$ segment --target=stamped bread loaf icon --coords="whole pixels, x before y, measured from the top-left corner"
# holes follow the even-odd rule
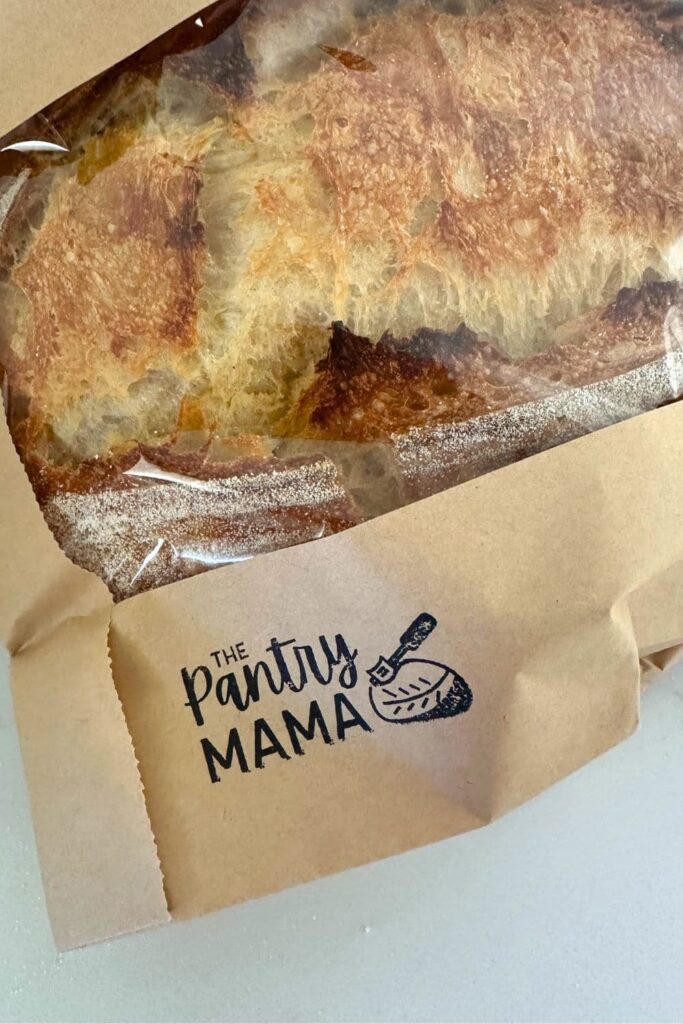
[[[421,613],[400,637],[399,645],[390,656],[380,658],[368,672],[370,679],[370,701],[375,713],[385,721],[402,724],[448,717],[466,712],[471,705],[473,697],[470,687],[455,670],[444,664],[426,659],[406,657],[409,652],[417,651],[437,626],[437,620],[429,613]]]

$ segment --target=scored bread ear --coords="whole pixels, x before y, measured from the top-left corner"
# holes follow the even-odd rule
[[[654,366],[681,351],[683,290],[678,282],[649,282],[636,289],[623,288],[612,302],[593,309],[565,328],[565,340],[536,355],[512,362],[487,336],[478,335],[462,324],[452,333],[422,329],[410,338],[397,340],[387,336],[377,344],[353,334],[341,322],[334,325],[327,356],[317,364],[315,377],[300,399],[290,427],[292,433],[334,441],[362,441],[394,439],[418,428],[460,423],[527,403],[540,402],[607,380],[616,380],[644,366]],[[643,376],[643,396],[639,396],[626,384],[599,392],[602,409],[596,412],[589,394],[576,402],[574,429],[581,429],[581,415],[590,423],[616,422],[655,405],[666,398],[666,372],[662,369],[664,384],[653,385]],[[679,372],[672,364],[668,389],[673,398],[681,391]],[[652,369],[658,381],[662,374]]]
[[[422,330],[411,338],[398,341],[388,336],[374,345],[369,339],[357,336],[341,323],[334,323],[328,354],[317,365],[314,379],[300,398],[288,429],[292,433],[332,440],[365,441],[387,438],[417,425],[478,416],[515,399],[507,377],[510,360],[498,350],[488,338],[480,338],[462,325],[453,333]]]

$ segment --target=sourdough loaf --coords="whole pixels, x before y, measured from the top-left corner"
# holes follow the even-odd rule
[[[423,328],[452,332],[462,320],[475,333],[494,335],[504,353],[519,359],[560,339],[563,325],[647,278],[677,279],[683,263],[683,109],[683,60],[671,36],[665,43],[635,8],[586,0],[506,0],[470,15],[451,14],[447,4],[287,3],[264,0],[250,5],[224,37],[160,65],[149,102],[150,77],[135,74],[113,89],[110,121],[99,107],[96,124],[110,127],[73,145],[76,156],[45,169],[42,224],[33,209],[5,297],[5,354],[14,386],[26,399],[30,432],[53,458],[90,458],[131,437],[152,443],[171,435],[183,398],[190,395],[205,424],[223,433],[279,432],[327,346],[329,323],[340,320],[355,334],[377,340],[387,331],[404,338]],[[213,98],[201,125],[177,95],[197,86]]]
[[[69,141],[67,155],[30,158],[17,174],[15,153],[0,201],[0,347],[9,385],[11,430],[59,538],[82,564],[112,559],[90,533],[81,545],[76,508],[97,492],[100,512],[132,557],[134,508],[159,502],[155,528],[167,513],[165,484],[132,485],[125,471],[125,500],[106,469],[138,444],[176,451],[186,430],[254,440],[257,463],[222,464],[212,479],[268,483],[274,450],[286,464],[304,454],[323,476],[340,469],[328,498],[337,503],[343,486],[372,514],[677,397],[683,238],[683,52],[676,13],[664,4],[613,0],[503,0],[497,3],[418,0],[225,0],[199,25],[181,27],[182,48],[159,44],[53,109],[50,129]],[[308,499],[297,507],[304,533],[280,508],[295,541],[307,531]],[[188,507],[182,543],[201,526]],[[331,529],[358,519],[348,508]],[[83,463],[89,484],[85,494],[76,479]],[[226,521],[240,514],[227,502]]]

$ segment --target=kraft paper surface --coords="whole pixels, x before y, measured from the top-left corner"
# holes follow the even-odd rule
[[[683,480],[671,468],[683,464],[682,406],[671,406],[539,456],[326,540],[222,569],[125,602],[114,609],[110,638],[114,675],[137,753],[172,914],[182,918],[475,827],[512,808],[629,735],[637,723],[640,667],[629,602],[683,558]],[[368,674],[382,656],[389,658],[407,627],[425,613],[437,623],[385,692]],[[443,669],[444,688],[452,687],[457,704],[427,705],[427,720],[420,720],[421,701]],[[471,707],[463,706],[461,680],[471,695]],[[291,717],[312,734],[303,740]]]
[[[157,855],[145,807],[133,749],[113,683],[108,657],[107,634],[112,602],[106,587],[95,577],[71,564],[59,549],[46,526],[11,441],[4,417],[0,417],[0,462],[4,494],[0,514],[0,636],[10,650],[13,699],[29,791],[49,915],[58,947],[67,949],[168,919]]]

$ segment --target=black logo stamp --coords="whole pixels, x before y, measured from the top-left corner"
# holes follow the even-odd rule
[[[405,657],[409,653],[419,649],[437,626],[437,620],[428,613],[421,613],[400,637],[399,645],[390,656],[380,658],[368,672],[370,679],[370,702],[375,713],[384,721],[400,724],[450,717],[466,712],[472,704],[472,691],[463,678],[453,669],[441,663],[421,658]]]
[[[279,761],[289,762],[305,754],[312,743],[345,743],[350,735],[372,734],[379,725],[370,712],[386,723],[405,724],[452,717],[467,711],[473,700],[470,687],[454,669],[440,662],[408,655],[419,650],[438,625],[431,614],[421,613],[404,632],[394,653],[380,659],[364,674],[370,677],[369,692],[365,690],[364,676],[359,664],[360,652],[341,632],[300,639],[271,637],[269,644],[253,657],[243,640],[210,652],[205,663],[180,669],[186,704],[198,729],[209,730],[199,741],[211,783],[218,783],[231,768],[247,773]],[[280,701],[268,704],[267,718],[256,713],[241,716],[272,696]],[[220,709],[231,717],[222,720],[215,717]],[[305,690],[310,699],[301,696]]]

